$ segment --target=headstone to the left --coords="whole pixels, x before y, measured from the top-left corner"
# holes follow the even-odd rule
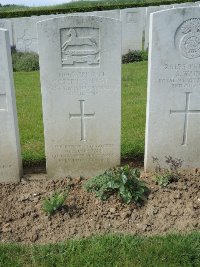
[[[10,47],[9,35],[8,31],[4,29],[0,29],[0,182],[18,182],[22,173],[22,167],[20,150],[19,135],[17,117],[17,113],[15,99],[14,87],[13,78]]]
[[[12,24],[12,21],[10,20],[4,19],[0,19],[0,28],[3,28],[8,30],[9,32],[10,45],[12,46],[14,45],[13,40]]]

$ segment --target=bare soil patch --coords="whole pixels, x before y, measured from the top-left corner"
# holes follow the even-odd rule
[[[133,204],[127,205],[122,203],[120,199],[112,196],[108,201],[103,202],[98,199],[92,194],[86,192],[83,188],[83,184],[86,180],[82,180],[78,177],[71,181],[67,178],[62,180],[55,181],[47,179],[46,173],[32,173],[27,172],[21,182],[17,184],[0,184],[0,242],[7,242],[38,243],[49,243],[63,241],[68,239],[86,237],[91,235],[111,232],[112,233],[125,233],[145,235],[165,234],[171,232],[188,232],[194,230],[200,230],[200,174],[199,170],[194,170],[190,172],[182,174],[181,179],[177,182],[170,185],[164,189],[157,185],[152,176],[143,173],[142,177],[151,191],[143,205],[137,205]],[[61,211],[56,212],[52,217],[46,216],[42,209],[43,198],[52,194],[54,190],[66,189],[69,185],[71,188],[66,204]]]

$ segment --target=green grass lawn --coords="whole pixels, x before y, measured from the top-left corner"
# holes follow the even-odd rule
[[[147,62],[140,62],[131,64],[123,65],[122,70],[122,157],[135,157],[143,155],[144,151],[145,114],[146,96]],[[16,93],[18,114],[23,162],[26,164],[31,164],[42,161],[45,157],[44,148],[44,141],[42,117],[41,95],[40,91],[39,72],[16,72],[14,74]]]
[[[16,95],[19,126],[22,151],[22,156],[24,163],[30,163],[39,162],[45,159],[44,151],[44,133],[42,118],[42,109],[40,89],[39,72],[15,72],[14,75]]]
[[[37,246],[33,245],[29,246],[12,244],[0,244],[0,267],[73,267],[146,267],[200,267],[200,233],[193,233],[185,235],[179,235],[173,234],[161,237],[153,237],[149,238],[132,236],[114,235],[108,235],[78,240],[73,240],[61,244]]]

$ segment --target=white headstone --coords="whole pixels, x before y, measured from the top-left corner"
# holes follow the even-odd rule
[[[121,32],[120,21],[108,18],[98,17],[76,16],[66,17],[66,16],[43,21],[38,23],[39,50],[43,106],[43,112],[45,135],[45,145],[48,175],[52,178],[60,178],[68,176],[66,175],[75,176],[79,175],[86,176],[91,176],[96,175],[109,168],[118,165],[120,160],[121,82]]]
[[[195,2],[185,2],[187,3],[173,4],[173,8],[185,7],[198,6],[199,6],[199,3]]]
[[[19,181],[22,172],[22,168],[20,150],[19,137],[17,117],[14,88],[12,68],[10,46],[9,34],[7,30],[3,29],[0,29],[0,182],[15,182]]]
[[[19,18],[12,18],[13,26],[13,33],[14,43],[16,47],[17,50],[23,52],[37,52],[38,50],[38,46],[36,28],[36,24],[35,20],[31,17],[21,17]]]
[[[143,33],[144,29],[145,20],[146,8],[128,8],[130,9],[125,9],[121,10],[122,31],[122,54],[125,54],[129,52],[129,50],[142,50]]]
[[[13,18],[11,19],[13,24],[13,35],[14,43],[16,47],[17,50],[23,52],[33,52],[38,53],[38,45],[37,32],[37,28],[36,23],[39,21],[53,17],[51,15],[47,16],[48,15],[45,15],[41,16],[23,17],[17,18]]]
[[[170,156],[174,159],[179,159],[183,161],[182,169],[200,167],[200,70],[200,7],[189,8],[178,8],[154,13],[151,17],[150,36],[149,61],[148,93],[147,112],[146,138],[145,151],[145,167],[146,171],[154,170],[153,157],[158,159],[162,168],[167,168],[166,157]]]
[[[150,19],[150,15],[151,13],[159,11],[173,8],[173,6],[172,5],[166,6],[162,5],[164,6],[151,6],[147,7],[146,15],[145,24],[145,36],[144,49],[147,50],[149,46],[149,31]]]
[[[3,28],[8,30],[9,32],[10,45],[12,46],[14,45],[13,40],[13,36],[12,25],[12,21],[10,20],[4,19],[0,19],[0,28]]]
[[[90,14],[92,15],[106,17],[116,19],[120,19],[120,10],[105,10],[101,11],[95,11]]]

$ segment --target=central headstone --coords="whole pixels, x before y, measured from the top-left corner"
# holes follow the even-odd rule
[[[120,164],[120,139],[121,117],[121,38],[120,21],[114,19],[91,16],[65,16],[43,21],[38,23],[38,32],[41,78],[43,105],[47,170],[49,177],[56,178],[62,178],[68,176],[91,176],[96,175],[109,168]]]
[[[188,8],[180,8],[157,12],[151,15],[150,34],[149,68],[148,89],[147,119],[146,136],[145,169],[148,171],[154,170],[156,166],[153,162],[156,157],[162,169],[169,167],[167,161],[169,155],[174,161],[181,160],[183,169],[196,168],[200,168],[200,65],[200,7],[190,7]]]

